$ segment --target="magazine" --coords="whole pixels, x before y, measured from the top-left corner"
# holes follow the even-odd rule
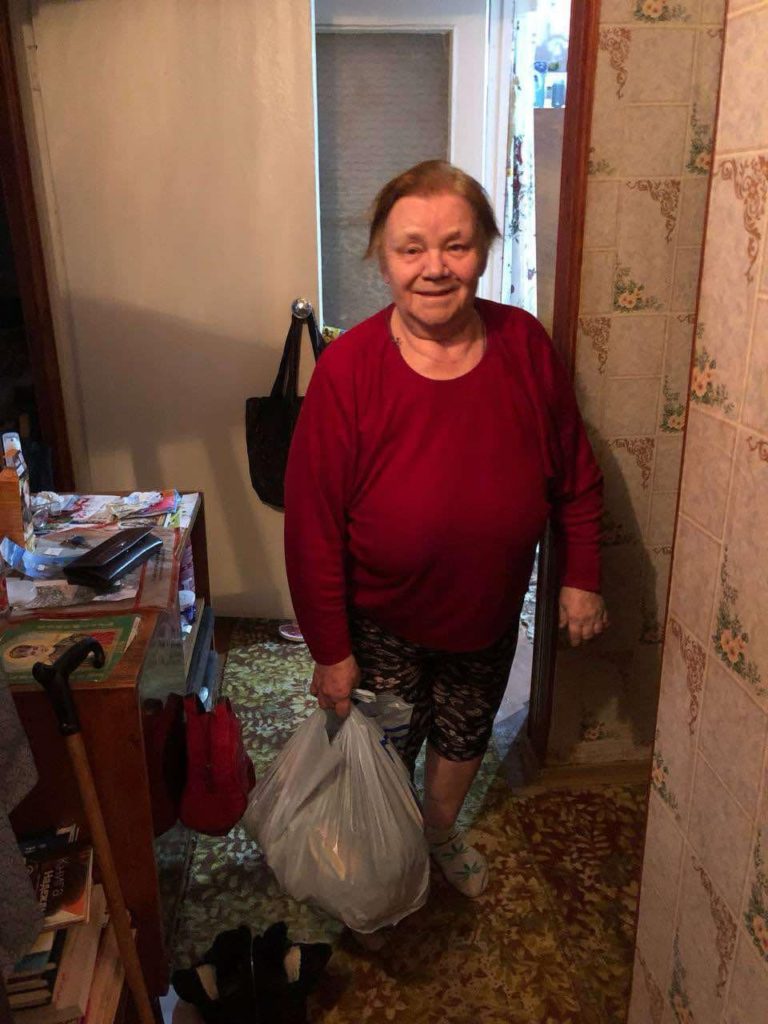
[[[150,492],[134,492],[111,505],[115,519],[122,520],[133,519],[139,517],[146,517],[150,518],[164,516],[174,512],[179,503],[179,494],[173,489]]]
[[[88,659],[72,673],[72,679],[100,681],[108,677],[132,640],[140,621],[138,616],[129,615],[86,619],[52,620],[39,619],[8,627],[0,636],[0,671],[11,683],[32,681],[32,666],[37,662],[52,664],[62,653],[81,639],[92,637],[100,643],[105,652],[105,665],[99,669],[95,668],[92,659]]]
[[[181,494],[178,506],[174,512],[167,514],[164,524],[167,528],[179,528],[185,531],[189,526],[200,494],[196,493]]]

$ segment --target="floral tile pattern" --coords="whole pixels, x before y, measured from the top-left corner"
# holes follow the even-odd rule
[[[700,709],[700,698],[703,686],[706,661],[706,655],[704,650],[694,637],[687,635],[679,624],[674,618],[670,617],[669,626],[671,634],[677,639],[686,669],[686,681],[689,697],[689,703],[688,726],[690,735],[693,736]]]
[[[639,438],[618,438],[611,442],[609,447],[613,449],[623,449],[634,458],[635,462],[641,473],[642,486],[645,490],[649,484],[652,471],[655,446],[655,439],[650,437],[643,437]]]
[[[650,1024],[661,1024],[664,1010],[664,997],[659,987],[649,969],[642,955],[638,951],[638,961],[642,970],[644,983],[648,997],[649,1011],[651,1015],[651,1019]]]
[[[743,202],[743,218],[744,228],[747,234],[747,256],[745,276],[750,284],[755,278],[755,265],[760,249],[761,234],[760,225],[765,212],[768,195],[768,156],[760,155],[744,159],[731,158],[723,160],[714,173],[725,181],[732,181],[736,197]]]
[[[690,396],[692,401],[698,404],[721,408],[724,413],[729,414],[734,411],[734,403],[729,400],[727,387],[718,378],[717,359],[708,352],[706,347],[696,350],[691,376],[691,387]]]
[[[671,879],[662,899],[657,888],[643,886],[640,914],[640,938],[628,1024],[706,1024],[742,1024],[763,1019],[768,1001],[768,822],[764,771],[768,754],[768,662],[763,635],[767,561],[765,506],[768,492],[768,428],[764,413],[768,339],[764,309],[768,285],[768,116],[764,98],[768,77],[764,56],[768,39],[768,4],[740,0],[707,0],[689,8],[699,23],[682,174],[682,209],[674,237],[676,271],[687,251],[691,269],[700,239],[695,230],[708,194],[707,226],[697,312],[689,273],[685,290],[676,287],[668,320],[658,441],[669,438],[687,399],[690,411],[684,439],[682,492],[670,591],[672,613],[666,630],[652,784],[660,799],[672,809],[685,856],[681,878]],[[669,833],[649,828],[645,859],[665,881],[671,843]],[[638,257],[624,258],[647,284],[651,280]],[[691,372],[687,331],[697,324]],[[666,994],[662,1013],[653,997],[657,990]],[[720,81],[716,65],[725,43]]]
[[[760,438],[754,438],[751,434],[746,440],[750,451],[758,453],[759,458],[763,461],[768,462],[768,441]]]
[[[335,950],[325,980],[311,1001],[310,1020],[315,1024],[382,1024],[397,1019],[425,1024],[528,1024],[532,1021],[584,1024],[624,1019],[629,994],[646,793],[645,787],[617,787],[581,792],[552,792],[516,799],[504,779],[497,758],[490,752],[465,808],[464,819],[490,863],[492,884],[481,898],[472,902],[459,896],[439,877],[433,877],[433,891],[427,906],[399,926],[381,954],[362,953],[332,919],[281,894],[259,850],[239,827],[225,838],[197,837],[173,959],[181,965],[195,960],[220,930],[246,922],[259,931],[274,920],[285,919],[296,939],[331,941]],[[260,775],[315,702],[306,696],[311,664],[305,647],[280,640],[274,622],[241,621],[235,630],[222,686],[242,717],[244,740]]]
[[[608,160],[595,156],[595,146],[589,147],[588,168],[588,176],[607,175],[611,175],[616,172]]]
[[[694,858],[693,865],[709,898],[710,912],[717,933],[716,946],[719,960],[718,964],[715,991],[718,997],[722,997],[728,979],[729,971],[735,952],[737,935],[735,922],[723,898],[716,892],[709,876],[702,866],[696,863]]]
[[[686,418],[686,407],[680,400],[680,393],[672,389],[668,376],[664,377],[663,389],[664,403],[662,409],[662,417],[658,428],[667,433],[679,433],[684,429]]]
[[[627,182],[627,188],[647,192],[653,200],[659,203],[660,211],[665,222],[666,234],[666,242],[670,242],[676,225],[681,191],[681,181],[677,179],[652,180],[648,179],[640,179]]]
[[[605,509],[603,515],[601,526],[602,532],[601,545],[605,547],[627,544],[636,544],[639,538],[638,534],[631,531],[622,521],[618,520],[610,509]]]
[[[639,21],[653,23],[675,21],[688,21],[690,16],[687,11],[685,4],[671,0],[636,0],[635,8],[633,14],[634,18]]]
[[[617,87],[616,94],[617,98],[621,99],[628,79],[627,62],[629,54],[632,35],[630,29],[619,27],[600,28],[599,37],[599,48],[608,54],[611,68],[615,71]]]
[[[651,786],[672,811],[677,815],[678,807],[678,801],[669,784],[669,777],[670,771],[663,754],[659,748],[658,739],[654,750],[651,775]]]
[[[657,565],[652,549],[671,541],[680,477],[680,457],[671,459],[669,442],[683,442],[688,425],[687,408],[700,403],[721,416],[734,416],[741,403],[747,355],[744,339],[752,293],[742,290],[739,267],[722,286],[732,301],[714,303],[706,347],[699,327],[694,338],[701,253],[708,204],[725,7],[719,0],[602,0],[594,104],[588,159],[590,189],[614,198],[586,220],[579,324],[574,362],[576,392],[605,474],[605,554],[636,541],[646,568],[641,573],[644,594],[638,618],[637,597],[624,580],[610,578],[616,567],[606,559],[605,592],[619,601],[623,619],[613,623],[635,652],[635,689],[622,697],[620,722],[614,720],[619,704],[599,705],[584,680],[575,679],[575,667],[561,656],[557,663],[555,701],[577,716],[567,727],[564,716],[555,717],[549,750],[561,760],[602,757],[604,744],[583,738],[602,728],[618,737],[611,741],[618,756],[637,757],[637,745],[624,743],[626,721],[633,722],[633,734],[653,735],[652,701],[642,702],[646,682],[653,687],[648,658],[664,639],[664,612],[671,559]],[[761,193],[746,179],[758,175],[752,167],[740,187],[746,199],[737,198],[733,184],[719,177],[714,202],[716,216],[742,238],[742,212],[749,209],[750,230],[766,230],[756,214]],[[700,643],[711,633],[709,621],[696,632]],[[691,381],[691,363],[695,345],[700,362]],[[565,693],[578,686],[573,706]],[[703,609],[687,617],[702,619]]]
[[[645,285],[636,281],[632,276],[631,268],[624,266],[618,266],[614,281],[613,308],[616,312],[625,313],[661,309],[661,302],[657,297],[645,295]]]
[[[711,170],[713,142],[711,126],[701,122],[697,118],[696,106],[694,103],[690,120],[690,147],[686,166],[686,170],[691,174],[707,176]]]
[[[764,697],[768,691],[762,683],[760,672],[757,665],[749,659],[749,634],[742,629],[742,624],[737,610],[738,592],[730,581],[728,569],[728,555],[726,546],[720,572],[720,581],[721,585],[716,624],[712,639],[715,650],[723,663],[752,686],[758,696]]]
[[[598,363],[598,372],[604,375],[606,364],[608,359],[611,321],[609,317],[579,317],[579,327],[583,334],[591,340],[591,346],[597,357]]]
[[[679,939],[676,935],[673,946],[673,970],[672,979],[669,990],[669,1001],[673,1011],[675,1021],[679,1024],[695,1024],[686,985],[686,972],[681,959],[679,944]]]
[[[753,857],[754,865],[754,880],[751,886],[747,908],[744,915],[744,923],[755,947],[765,962],[768,963],[768,875],[761,846],[761,837],[758,831]]]

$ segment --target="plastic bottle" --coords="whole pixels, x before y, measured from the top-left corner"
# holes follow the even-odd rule
[[[547,61],[534,61],[534,107],[537,108],[543,107],[545,103]]]
[[[2,434],[3,454],[0,463],[0,540],[5,535],[22,547],[33,550],[35,546],[28,472],[23,456],[19,436],[15,433]]]

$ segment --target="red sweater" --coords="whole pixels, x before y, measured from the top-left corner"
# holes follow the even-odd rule
[[[288,578],[296,615],[315,662],[333,665],[351,653],[347,611],[355,609],[393,634],[425,646],[448,651],[471,651],[490,645],[516,620],[529,581],[536,546],[550,514],[558,539],[561,584],[599,591],[599,524],[602,507],[602,479],[583,426],[568,377],[540,323],[521,309],[476,299],[487,332],[487,349],[479,364],[459,379],[435,380],[421,376],[406,363],[389,335],[390,306],[339,337],[324,353],[313,373],[292,442],[286,477],[285,549]]]

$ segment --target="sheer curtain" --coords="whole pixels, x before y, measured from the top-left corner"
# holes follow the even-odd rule
[[[515,0],[513,17],[515,22],[514,51],[510,84],[510,104],[505,209],[503,231],[502,301],[521,307],[535,315],[537,311],[534,133],[534,62],[536,58],[536,3],[529,0]]]

